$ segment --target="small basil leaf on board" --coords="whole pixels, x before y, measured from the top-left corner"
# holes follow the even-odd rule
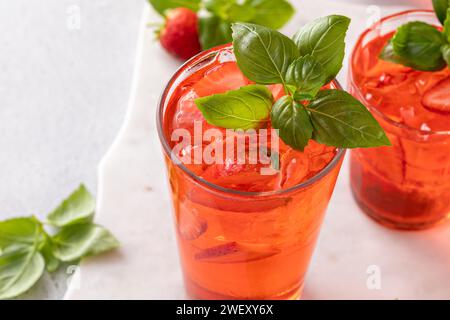
[[[262,127],[268,120],[273,100],[272,94],[265,86],[259,85],[250,85],[245,87],[222,94],[218,94],[201,98],[195,100],[196,105],[202,113],[207,122],[218,127],[230,129],[249,129]]]
[[[450,6],[450,0],[433,0],[433,4],[434,10],[437,16],[443,25],[447,15],[447,10]]]
[[[248,79],[260,84],[282,84],[286,85],[285,76],[287,70],[289,66],[299,55],[298,50],[294,42],[290,39],[277,31],[259,25],[244,23],[234,23],[232,26],[234,51],[239,68]]]
[[[13,298],[28,291],[41,277],[45,268],[45,260],[35,247],[31,247],[27,250],[20,250],[9,252],[10,251],[3,252],[0,256],[0,300]]]
[[[298,92],[309,95],[313,97],[317,94],[321,87],[326,84],[326,76],[323,71],[321,64],[313,57],[307,54],[306,56],[299,58],[292,63],[288,69],[286,75],[286,81],[288,84],[296,86]]]
[[[448,66],[449,69],[450,67],[450,44],[446,44],[448,45],[444,45],[441,49],[443,56],[443,57],[446,62]]]
[[[416,70],[429,71],[435,71],[443,69],[446,64],[444,60],[440,49],[445,43],[445,39],[442,33],[433,26],[423,22],[416,21],[400,26],[392,39],[393,48],[395,53],[403,60],[403,64]]]
[[[295,12],[295,10],[289,2],[285,0],[246,0],[245,4],[251,5],[255,9],[255,13],[251,21],[252,23],[265,26],[274,29],[280,29],[291,19]]]
[[[204,15],[199,18],[200,41],[203,50],[207,50],[216,46],[231,42],[232,41],[231,34],[231,24],[228,22],[221,19],[217,16],[209,14]]]
[[[167,10],[182,7],[190,9],[194,11],[198,11],[200,7],[201,0],[148,0],[155,10],[163,16],[165,16],[165,14]]]
[[[321,64],[326,75],[326,82],[333,80],[342,68],[343,61],[345,54],[345,38],[350,23],[350,19],[344,16],[334,15],[319,18],[307,24],[300,29],[294,37],[294,40],[298,47],[301,56],[310,55],[314,57]]]
[[[23,293],[32,287],[42,275],[45,267],[45,263],[39,251],[43,245],[45,240],[45,235],[42,226],[36,218],[32,217],[28,218],[19,218],[7,220],[0,223],[0,299],[7,299],[15,297]]]
[[[295,149],[303,151],[312,137],[313,129],[308,113],[304,107],[304,106],[293,100],[291,96],[284,96],[275,103],[271,112],[272,126],[276,129],[278,129],[280,138],[287,144]]]
[[[33,217],[29,217],[25,218],[15,218],[0,222],[0,250],[3,251],[7,249],[14,251],[15,250],[27,249],[33,246],[37,243],[42,244],[45,240],[44,234],[42,232],[42,227],[39,221]]]
[[[100,226],[89,223],[72,225],[62,228],[53,238],[54,247],[53,252],[54,256],[60,260],[66,262],[76,261],[77,260],[88,256],[95,255],[117,248],[119,244],[118,240],[107,230]]]
[[[57,227],[61,227],[82,221],[89,221],[93,218],[95,210],[95,199],[86,188],[84,185],[82,185],[75,191],[57,207],[54,211],[49,214],[47,218],[48,222]]]
[[[53,253],[54,249],[53,246],[54,246],[52,241],[50,237],[47,237],[45,244],[40,251],[45,261],[46,266],[46,270],[49,272],[53,272],[57,270],[58,269],[60,265],[60,260],[55,257]]]
[[[314,128],[313,139],[322,144],[343,148],[354,148],[384,146],[389,146],[390,142],[384,131],[365,106],[348,93],[344,91],[336,90],[322,90],[317,96],[307,107]]]

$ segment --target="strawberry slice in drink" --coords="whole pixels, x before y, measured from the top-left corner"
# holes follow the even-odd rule
[[[230,242],[225,244],[220,245],[201,250],[195,255],[195,259],[211,263],[219,263],[223,264],[228,263],[246,263],[261,260],[273,256],[281,252],[280,250],[269,244],[253,244],[234,242]]]
[[[422,102],[423,106],[429,110],[442,113],[450,113],[450,76],[440,82],[426,93],[423,98]]]

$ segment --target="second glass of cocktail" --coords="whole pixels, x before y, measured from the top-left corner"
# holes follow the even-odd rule
[[[297,43],[273,30],[250,24],[234,24],[234,45],[216,48],[198,55],[181,68],[172,79],[163,94],[158,113],[159,134],[164,151],[172,194],[177,235],[187,291],[191,297],[201,299],[296,299],[300,297],[305,277],[326,209],[334,188],[346,147],[385,145],[387,141],[382,130],[367,110],[348,94],[342,91],[338,83],[332,80],[341,67],[325,72],[318,61],[327,57],[315,57],[302,51],[303,36],[320,25],[330,25],[337,28],[334,33],[323,32],[310,47],[329,47],[334,52],[344,50],[343,42],[349,21],[346,17],[332,16],[313,21],[296,35]],[[352,137],[355,133],[342,126],[348,120],[340,117],[336,123],[323,120],[321,115],[335,119],[346,110],[353,114],[358,127],[370,128],[370,135],[365,131],[358,132],[358,138]],[[252,52],[257,52],[262,47],[261,53],[251,67],[245,65]],[[335,40],[338,33],[337,49],[319,41],[329,38]],[[338,139],[342,133],[347,136],[341,144]],[[334,135],[327,126],[337,128]],[[280,71],[278,75],[269,68]],[[269,70],[265,74],[261,67]],[[329,110],[321,110],[325,105]]]
[[[399,13],[385,18],[361,35],[352,56],[349,79],[349,89],[352,94],[363,102],[379,121],[388,134],[393,146],[373,149],[351,151],[351,183],[355,198],[364,211],[378,222],[393,228],[411,230],[427,228],[445,219],[450,212],[450,70],[446,67],[444,59],[439,57],[439,44],[437,55],[430,52],[424,58],[422,71],[402,64],[399,58],[397,63],[380,58],[384,48],[393,38],[398,28],[403,25],[411,26],[413,34],[420,35],[420,30],[425,29],[430,35],[426,37],[430,42],[433,36],[440,42],[440,22],[433,11],[414,11]],[[426,43],[421,40],[422,51],[432,48],[433,42]],[[393,55],[389,51],[385,49],[386,55]],[[442,36],[443,47],[446,42]]]

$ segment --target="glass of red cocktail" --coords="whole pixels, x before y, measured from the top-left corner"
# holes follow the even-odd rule
[[[426,72],[381,60],[379,56],[384,47],[393,36],[399,26],[411,21],[422,21],[438,27],[440,24],[433,11],[406,11],[385,18],[361,35],[352,55],[349,78],[349,90],[358,99],[363,102],[383,127],[393,146],[370,149],[359,149],[351,152],[351,185],[355,198],[363,210],[378,222],[391,227],[409,230],[429,227],[443,220],[450,212],[450,114],[443,103],[444,98],[450,105],[450,69],[445,68],[440,71]],[[437,103],[442,108],[436,109]]]
[[[174,153],[173,133],[177,130],[196,136],[195,123],[202,125],[201,134],[210,129],[215,129],[216,133],[224,133],[223,129],[214,128],[205,121],[193,102],[196,98],[239,88],[249,83],[237,66],[231,45],[225,46],[202,53],[185,64],[172,78],[164,91],[158,110],[158,127],[160,139],[164,150],[171,190],[178,243],[187,291],[190,297],[204,299],[296,299],[301,295],[305,276],[326,209],[334,188],[345,151],[321,145],[311,140],[303,152],[292,149],[276,137],[277,151],[270,142],[255,142],[260,148],[263,143],[269,155],[277,154],[278,161],[276,173],[262,174],[263,165],[236,162],[237,152],[225,156],[224,162],[207,164],[203,160],[187,163],[179,158],[194,159],[196,149],[224,143],[220,138],[194,143],[186,143]],[[281,94],[279,85],[269,86],[274,96]],[[328,86],[338,88],[339,84],[335,80]],[[251,142],[247,141],[245,149],[249,151]],[[238,138],[238,133],[230,138]]]

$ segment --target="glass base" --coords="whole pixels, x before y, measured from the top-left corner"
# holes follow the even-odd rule
[[[436,226],[441,223],[447,220],[447,216],[442,217],[437,220],[424,222],[420,223],[410,223],[400,222],[386,217],[376,212],[370,208],[363,202],[360,199],[352,186],[351,190],[354,198],[359,207],[361,208],[364,213],[376,222],[386,227],[397,230],[410,231],[415,231],[429,229]]]
[[[281,293],[277,295],[266,297],[244,297],[230,296],[224,295],[210,291],[198,285],[189,279],[185,279],[185,284],[186,292],[189,298],[193,300],[299,300],[301,296],[303,290],[303,286],[300,286],[286,292]]]

